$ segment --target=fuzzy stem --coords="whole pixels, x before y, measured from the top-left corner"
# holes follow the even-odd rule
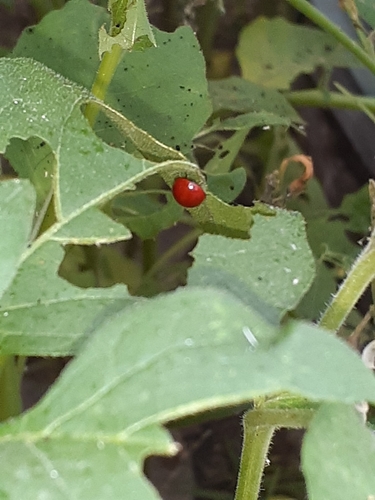
[[[375,60],[357,43],[342,31],[343,30],[333,23],[317,9],[310,4],[307,0],[287,0],[287,2],[321,28],[326,32],[332,35],[346,48],[353,54],[375,75]]]
[[[375,246],[371,239],[369,243],[365,248],[357,259],[349,273],[323,315],[319,323],[320,326],[329,330],[336,332],[343,323],[348,315],[364,292],[367,287],[375,278]]]
[[[257,500],[260,492],[261,481],[266,460],[272,437],[276,429],[281,427],[292,428],[306,428],[314,413],[314,409],[310,408],[278,408],[266,409],[258,408],[260,409],[251,410],[245,414],[243,422],[244,428],[244,438],[241,458],[241,462],[237,486],[235,500]],[[278,399],[278,404],[283,405],[283,396]],[[288,396],[285,396],[285,400],[288,401]]]
[[[94,96],[101,100],[103,100],[117,68],[122,56],[123,50],[119,44],[115,44],[110,52],[105,52],[99,66],[91,91]],[[86,108],[85,115],[91,126],[94,124],[99,110],[98,107],[89,103]]]

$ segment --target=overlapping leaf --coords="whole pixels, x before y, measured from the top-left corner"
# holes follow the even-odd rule
[[[1,487],[10,500],[18,498],[21,490],[23,500],[36,499],[42,492],[55,498],[115,498],[120,494],[130,500],[158,498],[145,482],[141,471],[142,459],[150,453],[171,454],[175,449],[167,434],[158,426],[164,422],[210,409],[248,401],[259,395],[286,390],[315,399],[351,402],[367,399],[375,400],[375,381],[356,354],[328,333],[299,322],[287,324],[277,343],[268,346],[278,331],[251,308],[231,295],[212,288],[188,288],[128,307],[103,325],[45,398],[37,407],[18,419],[0,427]],[[257,345],[249,344],[243,330],[257,331]],[[344,385],[336,382],[349,372],[354,374]]]

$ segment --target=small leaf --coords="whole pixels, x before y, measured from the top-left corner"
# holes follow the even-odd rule
[[[229,172],[234,161],[239,152],[246,137],[250,130],[250,126],[249,128],[242,128],[238,130],[228,139],[222,141],[216,149],[214,155],[205,166],[205,171],[212,174],[223,174]]]
[[[154,34],[148,20],[144,0],[109,0],[109,9],[111,13],[111,27],[110,34],[107,33],[104,27],[101,27],[99,34],[99,53],[100,59],[105,51],[110,52],[114,44],[120,45],[124,51],[142,50],[156,45]]]
[[[215,113],[223,110],[245,113],[255,113],[254,119],[259,122],[272,116],[288,119],[290,124],[295,123],[302,123],[303,121],[281,93],[272,89],[268,89],[239,77],[229,77],[231,78],[209,82],[209,89],[212,98],[213,108]]]
[[[236,53],[239,61],[244,78],[255,83],[278,89],[288,89],[291,82],[299,75],[303,73],[311,73],[318,65],[330,69],[334,67],[356,67],[360,65],[357,59],[349,52],[331,35],[314,28],[292,24],[282,18],[277,17],[272,19],[261,17],[242,30]]]
[[[155,200],[151,199],[147,193],[139,192],[127,192],[115,198],[111,205],[111,211],[115,219],[123,224],[143,239],[147,239],[154,238],[162,230],[172,226],[181,216],[183,212],[183,208],[174,201],[171,193],[166,193],[167,203],[163,205]]]
[[[313,419],[304,440],[302,451],[302,465],[306,480],[309,499],[314,500],[371,500],[375,494],[375,439],[373,433],[366,426],[354,408],[338,404],[324,404]],[[345,383],[352,372],[348,372]]]
[[[367,24],[368,23],[371,27],[373,31],[375,28],[375,8],[374,4],[372,0],[355,0],[355,3],[358,9],[360,15],[364,20]]]
[[[206,174],[208,189],[216,196],[227,203],[231,203],[240,194],[244,187],[247,179],[245,168],[239,167],[230,172],[221,174],[212,173]]]
[[[21,178],[28,178],[34,186],[37,195],[36,206],[36,213],[41,209],[51,189],[52,178],[55,166],[55,158],[51,150],[46,142],[34,137],[26,141],[15,138],[12,139],[6,151],[6,156],[15,170]]]
[[[193,252],[195,264],[189,272],[189,284],[209,284],[229,289],[248,303],[252,301],[254,295],[261,301],[280,311],[281,315],[295,307],[311,284],[314,274],[314,263],[311,252],[306,239],[304,222],[300,214],[277,209],[275,216],[268,216],[254,215],[254,224],[251,231],[251,239],[247,241],[230,240],[219,236],[204,235],[200,238],[197,246]]]
[[[200,206],[188,210],[197,221],[202,229],[207,233],[218,234],[231,238],[239,238],[248,239],[250,236],[250,229],[253,223],[253,216],[250,208],[242,206],[231,206],[217,198],[208,192],[205,200]]]

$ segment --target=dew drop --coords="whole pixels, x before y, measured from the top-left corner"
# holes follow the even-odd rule
[[[50,477],[53,479],[55,479],[59,477],[59,474],[57,470],[53,469],[50,472]]]
[[[103,450],[105,447],[105,443],[103,441],[99,440],[98,440],[96,444],[98,449],[99,450]]]
[[[186,338],[184,342],[185,345],[191,347],[189,346],[193,346],[194,344],[194,343],[193,339],[189,338]]]
[[[8,312],[4,312],[3,315],[5,317],[6,317],[10,314]]]

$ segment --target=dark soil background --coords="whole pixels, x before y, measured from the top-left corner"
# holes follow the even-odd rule
[[[231,500],[234,495],[241,448],[241,414],[244,409],[234,409],[224,418],[220,418],[188,426],[172,426],[171,431],[181,446],[181,452],[174,458],[151,457],[146,462],[145,469],[148,476],[158,489],[164,500]],[[305,153],[312,156],[316,174],[323,186],[328,200],[334,206],[338,206],[345,194],[357,190],[375,171],[375,147],[372,140],[375,126],[360,113],[352,112],[333,113],[323,110],[305,109],[300,111],[307,124],[307,136],[297,138]],[[293,12],[283,0],[228,0],[224,2],[226,10],[225,15],[219,16],[212,8],[214,2],[209,0],[149,0],[147,4],[151,22],[160,29],[172,31],[181,24],[191,24],[203,46],[209,77],[222,77],[238,72],[234,51],[240,29],[261,13],[269,15],[283,14],[296,22],[306,22],[298,13]],[[266,470],[264,498],[285,498],[304,499],[305,493],[302,476],[299,469],[299,455],[302,433],[295,431],[280,431],[276,434]],[[30,358],[23,388],[25,408],[29,407],[37,401],[58,375],[68,361],[64,359],[38,359]],[[32,7],[24,0],[15,0],[9,8],[0,5],[0,47],[7,49],[13,47],[23,28],[36,22],[37,17]],[[365,153],[342,127],[342,119],[351,125],[361,136],[367,148]],[[335,76],[345,83],[346,87],[355,91],[348,73],[342,71]],[[295,83],[297,89],[314,85],[312,77],[302,77]]]

